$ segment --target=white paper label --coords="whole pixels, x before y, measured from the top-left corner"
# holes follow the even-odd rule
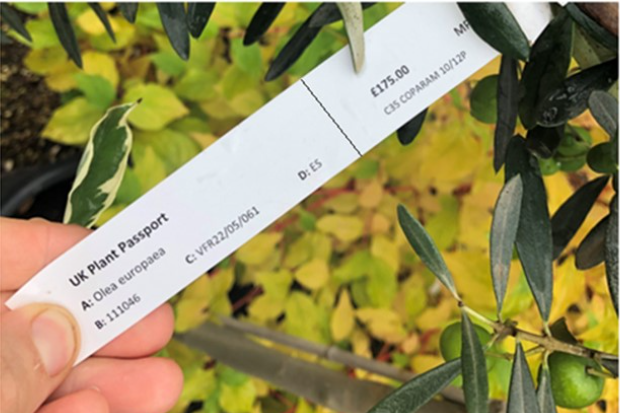
[[[234,251],[433,102],[498,55],[472,32],[455,4],[426,4],[412,3],[400,7],[366,33],[366,62],[360,75],[353,72],[348,48],[344,48],[247,119],[95,232],[45,268],[6,302],[11,309],[35,302],[48,302],[63,306],[76,316],[81,329],[82,345],[78,363],[116,337]],[[537,36],[547,20],[543,20],[527,34],[532,38]]]

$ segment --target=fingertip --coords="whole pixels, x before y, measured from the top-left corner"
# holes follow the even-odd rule
[[[156,392],[154,392],[159,398],[159,400],[154,400],[151,412],[167,412],[171,410],[178,400],[183,389],[184,377],[181,369],[179,365],[171,359],[163,358],[155,358],[160,364],[159,369],[161,369],[161,380],[158,385],[160,389]]]
[[[52,401],[42,406],[36,413],[109,413],[110,409],[105,397],[97,388],[91,388],[87,389],[84,389]]]
[[[153,354],[162,349],[170,340],[173,334],[174,324],[174,313],[170,305],[167,303],[156,309],[136,324],[101,349],[96,354],[97,356],[123,358],[134,358],[145,357]]]

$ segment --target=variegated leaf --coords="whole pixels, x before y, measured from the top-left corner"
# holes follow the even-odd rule
[[[132,133],[127,123],[127,116],[138,103],[130,103],[110,108],[99,122],[92,128],[89,140],[84,150],[72,188],[69,194],[64,218],[64,222],[90,227],[95,223],[102,212],[112,204],[123,178],[132,144]]]

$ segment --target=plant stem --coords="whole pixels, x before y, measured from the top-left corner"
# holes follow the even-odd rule
[[[530,356],[545,352],[546,351],[545,347],[541,346],[537,346],[530,349],[525,352],[525,357]]]
[[[615,379],[616,377],[606,372],[597,370],[596,369],[591,367],[587,367],[586,370],[587,374],[588,374],[606,379]]]
[[[518,340],[525,340],[537,344],[550,352],[558,351],[587,358],[593,359],[600,363],[602,359],[618,360],[618,356],[613,354],[603,352],[585,347],[579,344],[572,344],[561,341],[550,335],[541,335],[529,332],[518,328],[513,324],[509,322],[503,323],[491,320],[483,315],[470,308],[462,304],[462,310],[467,312],[468,314],[493,328],[493,329],[499,337],[511,336]]]

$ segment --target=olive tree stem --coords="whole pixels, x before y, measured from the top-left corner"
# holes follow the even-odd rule
[[[587,374],[594,376],[600,377],[606,379],[615,379],[615,376],[604,371],[600,371],[594,368],[590,367],[586,367],[586,370]]]
[[[468,307],[461,302],[460,305],[463,311],[467,312],[468,314],[489,326],[494,330],[497,336],[501,337],[512,336],[519,340],[525,340],[536,344],[551,352],[557,351],[574,355],[593,359],[600,363],[604,359],[617,360],[619,356],[612,354],[588,348],[579,344],[572,344],[561,341],[550,335],[541,335],[533,333],[517,328],[515,324],[509,322],[503,323],[498,321],[494,321]]]

